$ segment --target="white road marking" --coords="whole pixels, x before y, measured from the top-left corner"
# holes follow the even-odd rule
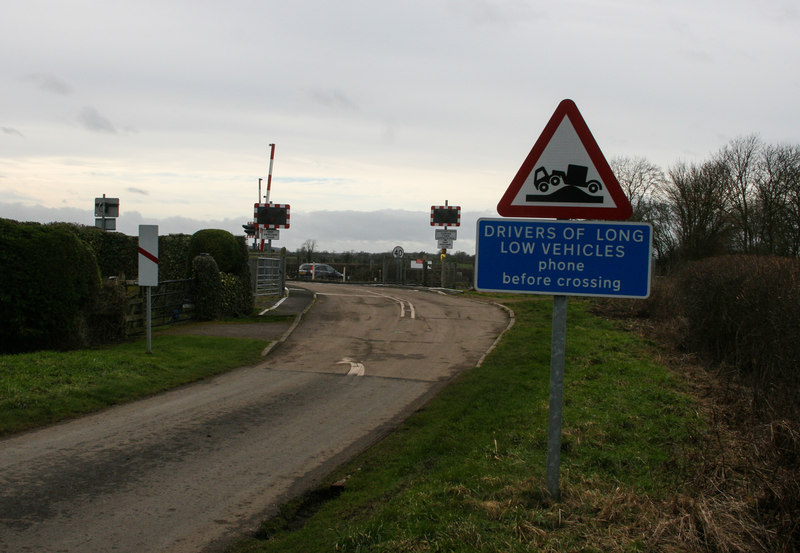
[[[334,296],[357,297],[372,297],[376,294],[366,294],[344,293],[337,293],[321,292],[317,292],[318,295],[323,296]]]
[[[405,311],[405,306],[407,303],[409,314],[409,319],[415,319],[415,310],[414,306],[411,302],[407,300],[399,299],[395,298],[401,305],[401,318],[404,317]]]
[[[408,305],[409,317],[411,319],[415,319],[415,309],[413,304],[409,301],[398,297],[380,294],[375,294],[391,299],[399,304],[400,308],[400,318],[405,318],[406,304]]]
[[[400,318],[405,318],[406,308],[406,304],[408,305],[409,317],[411,320],[416,318],[415,306],[409,301],[393,296],[370,291],[365,294],[335,293],[318,292],[318,295],[327,296],[339,296],[362,297],[378,297],[390,299],[398,303],[400,308]]]
[[[351,368],[347,376],[364,376],[365,372],[365,366],[361,363],[351,363]]]
[[[346,376],[364,376],[365,371],[365,367],[363,363],[355,362],[348,358],[344,358],[336,364],[350,364],[350,369]]]
[[[263,316],[266,313],[280,306],[288,297],[289,296],[284,296],[277,302],[271,307],[265,309],[259,313],[259,316]]]

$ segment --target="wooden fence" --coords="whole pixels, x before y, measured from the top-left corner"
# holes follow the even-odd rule
[[[190,287],[193,279],[160,281],[158,287],[153,287],[151,295],[151,326],[158,326],[191,319],[193,315],[194,307],[191,303],[190,296]],[[132,335],[144,332],[146,327],[146,288],[138,286],[136,281],[126,281],[128,299],[125,316],[126,324],[126,335]]]

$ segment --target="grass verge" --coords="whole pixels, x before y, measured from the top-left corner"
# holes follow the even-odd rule
[[[588,313],[585,301],[569,301],[561,469],[561,502],[552,502],[544,488],[552,299],[533,298],[513,302],[517,323],[481,367],[464,373],[434,400],[384,440],[331,475],[323,486],[284,506],[277,516],[263,524],[257,537],[238,544],[231,551],[241,553],[332,551],[353,552],[447,551],[452,552],[499,551],[684,551],[679,518],[662,516],[677,501],[688,481],[697,445],[705,429],[682,380],[654,361],[653,345]]]
[[[102,348],[64,352],[45,351],[25,354],[0,356],[0,436],[87,413],[227,371],[236,367],[249,365],[257,362],[267,341],[262,340],[197,336],[159,335],[152,338],[152,354],[147,354],[144,340]]]

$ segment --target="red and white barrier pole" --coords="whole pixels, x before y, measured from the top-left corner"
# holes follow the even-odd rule
[[[268,175],[267,184],[266,203],[270,203],[269,202],[271,187],[271,183],[273,166],[275,149],[275,143],[269,145],[270,147],[270,158]]]
[[[273,143],[269,145],[270,147],[270,158],[268,174],[267,182],[267,186],[265,199],[265,203],[269,204],[270,202],[271,183],[273,167],[274,159],[275,148],[275,144]],[[262,252],[264,250],[264,241],[262,238],[260,247]],[[271,251],[271,240],[269,240],[269,247]]]

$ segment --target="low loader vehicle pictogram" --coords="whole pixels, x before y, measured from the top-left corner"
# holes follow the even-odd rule
[[[549,174],[543,165],[537,168],[534,174],[534,183],[537,190],[542,193],[547,192],[550,187],[555,187],[562,184],[587,188],[590,193],[595,193],[603,187],[600,182],[594,179],[587,181],[586,178],[588,171],[588,167],[580,165],[569,164],[566,172],[559,170],[554,170]]]

